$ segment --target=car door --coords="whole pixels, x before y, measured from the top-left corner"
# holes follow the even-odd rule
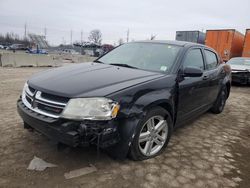
[[[209,82],[208,76],[209,78],[209,76],[205,69],[205,65],[203,53],[201,48],[190,48],[186,53],[182,61],[182,65],[179,71],[179,75],[180,74],[178,83],[179,87],[178,109],[177,116],[177,121],[182,120],[188,118],[188,116],[192,116],[191,114],[203,109],[204,109],[207,104],[208,104],[207,97]],[[183,76],[183,72],[185,68],[186,67],[194,67],[199,68],[203,71],[203,75],[200,77],[187,77]]]
[[[219,91],[219,83],[221,76],[223,76],[218,68],[218,57],[216,53],[208,49],[204,49],[205,63],[205,68],[208,75],[209,86],[208,95],[207,99],[210,104],[214,103],[218,95]]]

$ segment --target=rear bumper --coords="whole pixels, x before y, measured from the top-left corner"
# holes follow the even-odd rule
[[[29,109],[23,104],[21,100],[17,100],[17,109],[19,114],[25,123],[27,123],[30,127],[46,136],[52,140],[56,141],[56,142],[65,144],[70,146],[75,147],[80,145],[83,146],[91,144],[99,145],[99,147],[104,148],[114,145],[119,141],[119,136],[117,128],[117,124],[113,121],[103,122],[85,122],[71,121],[61,118],[57,119],[41,115]]]

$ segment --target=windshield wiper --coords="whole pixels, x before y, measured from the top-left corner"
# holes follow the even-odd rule
[[[105,63],[99,60],[94,60],[93,62],[97,63],[101,63],[103,64]]]
[[[137,69],[139,68],[126,64],[113,63],[109,64],[112,65],[124,67],[136,69]]]

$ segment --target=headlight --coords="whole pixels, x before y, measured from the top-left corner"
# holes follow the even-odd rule
[[[69,119],[82,120],[86,119],[91,120],[109,120],[114,118],[118,115],[119,107],[118,103],[106,98],[77,98],[75,99],[70,99],[62,114],[62,117],[65,118]]]

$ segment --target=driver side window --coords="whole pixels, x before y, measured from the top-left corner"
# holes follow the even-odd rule
[[[192,67],[201,68],[199,69],[204,70],[204,63],[202,54],[201,49],[193,49],[187,52],[189,53],[187,54],[185,59],[184,62],[183,66],[184,68],[187,67]]]

